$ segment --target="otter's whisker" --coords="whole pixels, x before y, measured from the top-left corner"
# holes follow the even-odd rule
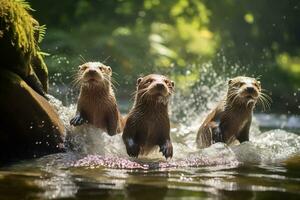
[[[266,111],[266,107],[264,101],[260,98],[258,98],[258,102],[262,105],[263,109],[263,111]]]
[[[81,55],[79,55],[80,60],[82,63],[82,64],[87,62],[85,58]]]
[[[112,74],[113,74],[117,76],[118,76],[120,75],[116,72],[112,72]]]
[[[119,86],[119,84],[112,76],[111,78],[111,82],[116,85]]]
[[[266,98],[271,102],[272,102],[272,100],[270,96],[267,94],[262,92],[261,91],[260,96],[262,96]]]
[[[270,108],[270,101],[271,101],[270,97],[268,97],[264,96],[262,93],[259,95],[259,99],[260,99],[262,103],[266,105],[266,107]]]
[[[110,56],[106,57],[103,61],[100,62],[103,63],[105,64],[107,60],[108,62],[108,59],[112,56]]]
[[[261,96],[260,98],[264,105],[269,109],[270,108],[270,104],[268,100]]]

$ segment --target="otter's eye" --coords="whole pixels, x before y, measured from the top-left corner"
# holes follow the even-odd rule
[[[172,83],[170,81],[166,80],[163,81],[167,84],[168,87],[173,87]]]
[[[234,87],[240,88],[241,87],[246,83],[240,82],[238,82],[234,84]]]
[[[150,79],[146,81],[146,84],[150,84],[154,81],[151,79]]]
[[[97,67],[101,70],[99,71],[104,71],[104,67],[102,66]]]

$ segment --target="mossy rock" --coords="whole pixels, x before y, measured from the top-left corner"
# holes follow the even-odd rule
[[[0,0],[0,53],[1,57],[0,62],[0,135],[0,165],[10,161],[16,161],[21,159],[38,157],[52,153],[60,152],[64,151],[63,143],[64,141],[64,127],[56,112],[46,99],[45,94],[48,89],[48,72],[42,56],[43,54],[39,49],[38,44],[44,32],[43,26],[41,27],[37,21],[29,14],[30,6],[23,0]]]
[[[9,161],[21,159],[38,157],[44,155],[64,151],[63,145],[64,133],[65,129],[58,115],[48,101],[32,89],[21,77],[14,73],[3,69],[0,75],[0,92],[1,96],[0,101],[1,116],[0,125],[0,164]]]
[[[44,32],[43,26],[40,26],[38,22],[30,15],[28,11],[31,10],[29,4],[22,0],[0,0],[0,51],[1,59],[0,64],[2,69],[7,69],[12,71],[17,74],[39,93],[42,94],[48,90],[48,73],[47,68],[43,60],[42,54],[38,46],[38,42],[41,40],[41,36]]]

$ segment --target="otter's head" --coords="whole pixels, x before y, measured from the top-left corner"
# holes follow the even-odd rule
[[[144,77],[138,78],[137,81],[137,101],[145,101],[149,102],[167,104],[172,93],[173,93],[175,85],[173,81],[170,80],[166,77],[162,75],[155,74],[151,74]]]
[[[79,66],[78,79],[80,82],[82,86],[91,86],[96,85],[100,86],[101,85],[105,86],[109,86],[111,82],[111,79],[112,71],[110,67],[103,64],[99,62],[88,62]]]
[[[228,83],[227,104],[229,104],[233,107],[236,106],[250,108],[254,108],[255,105],[259,98],[261,94],[261,83],[254,78],[240,76],[229,80]]]

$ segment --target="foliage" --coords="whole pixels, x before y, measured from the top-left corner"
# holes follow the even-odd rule
[[[1,46],[10,46],[18,52],[15,56],[4,64],[8,64],[12,61],[18,62],[15,64],[18,65],[23,62],[25,63],[27,62],[23,60],[29,60],[29,52],[33,52],[35,55],[35,43],[33,35],[34,35],[34,30],[32,24],[32,18],[27,11],[27,10],[31,9],[30,8],[29,4],[23,1],[1,0],[0,14],[1,26],[0,28],[1,32],[1,42],[6,44]],[[3,51],[9,48],[9,47],[3,49]],[[8,44],[5,43],[7,40]]]
[[[47,68],[42,57],[42,53],[39,48],[38,43],[42,38],[45,33],[45,26],[39,26],[39,24],[28,12],[33,11],[30,6],[29,3],[23,0],[0,0],[0,44],[1,64],[1,68],[8,69],[16,73],[25,80],[33,79],[38,85],[42,84],[46,92],[48,86],[47,79]],[[29,85],[33,86],[32,84],[28,83]]]
[[[84,0],[66,0],[55,3],[49,0],[30,0],[31,5],[38,11],[33,13],[42,23],[47,24],[48,30],[42,47],[52,55],[46,59],[51,74],[61,73],[63,82],[70,82],[72,75],[80,63],[80,54],[87,60],[107,60],[107,64],[111,65],[114,71],[120,75],[115,77],[122,86],[122,91],[127,94],[126,89],[134,87],[135,79],[140,75],[152,72],[164,73],[170,75],[176,82],[177,88],[188,90],[198,84],[199,75],[203,70],[202,66],[206,63],[212,63],[212,67],[221,75],[233,75],[231,66],[236,66],[239,72],[252,76],[262,76],[264,87],[271,91],[276,103],[272,106],[279,111],[288,109],[297,112],[298,106],[294,94],[299,95],[300,79],[299,73],[300,31],[298,24],[300,17],[300,3],[296,0],[279,1],[263,0],[247,0],[243,1],[229,0],[220,1],[200,0],[176,0],[172,1],[154,0],[133,0],[129,1],[121,0],[113,0],[109,1],[101,0],[88,1]],[[288,94],[281,94],[288,89]],[[289,107],[282,107],[286,102]]]

